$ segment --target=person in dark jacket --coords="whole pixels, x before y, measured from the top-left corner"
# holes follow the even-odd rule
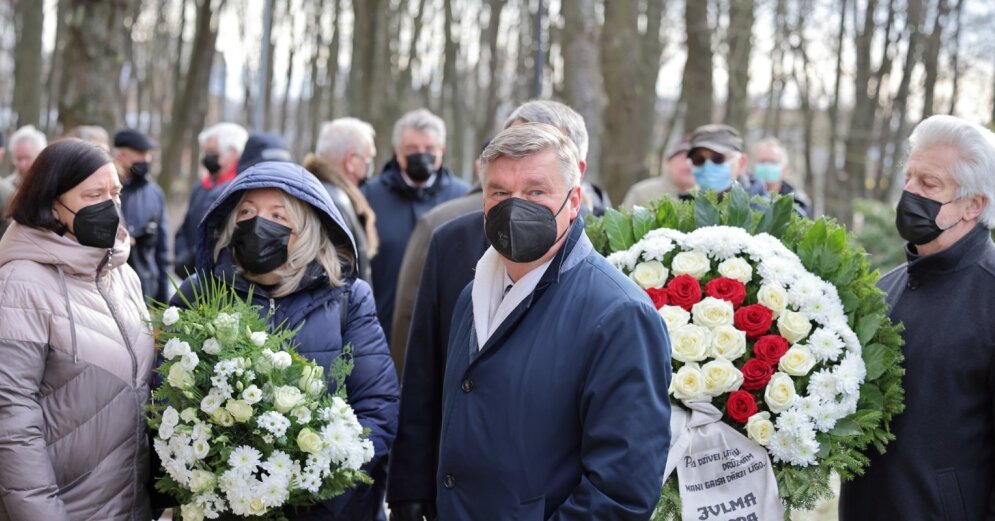
[[[483,210],[477,210],[443,224],[431,235],[415,300],[412,306],[406,348],[400,352],[391,345],[396,364],[399,359],[404,361],[403,388],[398,434],[392,455],[388,487],[388,501],[392,508],[392,518],[399,521],[430,519],[434,516],[436,489],[435,478],[442,410],[442,387],[450,328],[456,301],[464,287],[472,281],[476,263],[490,245],[485,233]],[[547,123],[558,128],[572,141],[579,151],[578,170],[585,173],[588,135],[583,117],[567,105],[552,100],[533,100],[519,106],[505,121],[504,128],[530,122]],[[428,213],[422,219],[427,219],[436,211],[456,202],[450,201]],[[483,208],[482,195],[478,194],[473,204]]]
[[[811,202],[807,195],[800,189],[789,183],[785,178],[789,168],[788,156],[784,147],[778,139],[771,137],[760,140],[754,147],[754,175],[758,181],[764,183],[767,194],[790,195],[795,201],[794,208],[801,216],[811,218]]]
[[[114,135],[114,161],[123,186],[121,192],[121,211],[132,242],[131,251],[128,262],[139,276],[144,296],[158,302],[168,302],[172,288],[169,276],[172,266],[169,242],[169,228],[164,193],[158,184],[150,181],[150,163],[155,143],[142,132],[132,129],[122,129]]]
[[[733,183],[739,183],[751,196],[767,194],[764,185],[749,176],[747,171],[748,157],[743,151],[743,141],[738,131],[732,127],[722,124],[707,124],[696,128],[691,136],[687,154],[692,166],[692,172],[699,190],[717,192],[720,198],[732,189]],[[693,199],[693,191],[690,195],[681,195],[682,200]]]
[[[251,290],[253,303],[259,305],[261,316],[268,316],[271,324],[300,329],[294,338],[300,353],[322,365],[327,370],[346,344],[351,344],[355,367],[345,382],[349,401],[363,426],[370,429],[375,449],[374,459],[364,468],[374,480],[373,486],[360,485],[341,496],[290,515],[293,520],[369,520],[385,518],[382,509],[388,451],[395,436],[399,390],[396,376],[376,314],[372,292],[366,283],[355,278],[355,245],[336,209],[318,180],[298,164],[279,162],[263,162],[246,170],[227,186],[209,210],[200,227],[197,273],[182,284],[181,292],[188,297],[205,273],[231,283],[245,297]],[[285,255],[259,255],[273,241],[287,241]]]
[[[268,132],[252,132],[246,141],[243,150],[236,167],[236,175],[240,174],[249,168],[261,162],[293,162],[293,157],[287,144],[279,134]]]
[[[588,519],[649,520],[658,499],[670,440],[670,405],[667,391],[671,377],[669,340],[662,319],[645,293],[595,251],[584,233],[577,149],[558,128],[540,123],[527,123],[509,128],[497,135],[481,156],[486,233],[492,245],[477,263],[473,283],[464,290],[457,303],[450,337],[443,391],[443,409],[437,478],[437,506],[440,519]]]
[[[904,324],[905,411],[893,419],[889,428],[895,437],[883,454],[872,453],[866,473],[843,485],[839,510],[842,521],[874,521],[888,519],[981,521],[995,519],[995,299],[995,247],[989,234],[995,220],[995,134],[980,126],[951,116],[937,115],[920,122],[910,137],[911,152],[906,163],[904,190],[897,208],[896,227],[906,244],[907,263],[883,276],[878,285],[887,292],[890,319]]]
[[[399,272],[406,246],[417,221],[424,213],[441,203],[464,195],[470,187],[463,181],[454,177],[442,164],[445,149],[446,131],[443,120],[424,108],[405,113],[395,124],[392,137],[394,156],[386,165],[379,176],[366,182],[361,188],[377,217],[377,230],[380,240],[379,252],[371,261],[373,284],[380,323],[389,339]]]
[[[176,232],[174,247],[176,274],[183,278],[193,272],[197,249],[197,240],[198,226],[208,210],[224,189],[224,185],[235,178],[238,163],[248,137],[247,131],[239,125],[232,123],[218,123],[204,130],[199,134],[198,139],[202,154],[202,163],[207,173],[193,188],[184,221]]]

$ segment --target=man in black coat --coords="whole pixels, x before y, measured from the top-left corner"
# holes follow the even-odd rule
[[[995,135],[983,127],[949,116],[932,116],[919,124],[910,138],[911,150],[906,167],[904,191],[897,208],[896,227],[906,242],[907,263],[885,275],[878,285],[887,292],[890,319],[904,323],[906,409],[890,425],[896,439],[890,443],[884,455],[873,454],[867,473],[842,487],[839,518],[844,521],[901,520],[941,520],[978,521],[995,519],[995,297],[995,247],[989,233],[995,222]]]

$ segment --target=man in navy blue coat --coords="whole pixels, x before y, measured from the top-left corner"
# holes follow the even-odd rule
[[[439,519],[649,519],[658,498],[670,440],[669,417],[670,347],[664,324],[646,294],[595,252],[583,229],[577,148],[554,126],[532,123],[507,128],[492,141],[481,157],[487,235],[492,245],[478,262],[472,284],[465,289],[456,306],[443,387],[443,411],[436,486]]]
[[[405,250],[418,219],[429,210],[441,203],[464,195],[470,188],[465,182],[452,176],[442,165],[446,135],[445,123],[426,109],[419,109],[403,115],[394,126],[392,137],[394,156],[385,166],[381,174],[362,185],[361,190],[377,217],[376,226],[380,241],[379,251],[371,261],[373,285],[379,320],[389,342],[399,272]]]

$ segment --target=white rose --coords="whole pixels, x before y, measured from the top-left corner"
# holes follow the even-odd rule
[[[671,338],[672,355],[674,359],[685,363],[703,360],[706,356],[707,351],[710,344],[710,334],[708,330],[702,327],[688,324],[677,328],[671,332]]]
[[[674,275],[688,274],[700,280],[710,269],[710,263],[707,257],[704,253],[697,251],[689,251],[676,254],[671,264],[671,269]]]
[[[734,312],[732,304],[727,301],[710,297],[706,297],[692,307],[693,322],[697,325],[711,329],[720,326],[729,325],[733,325]]]
[[[753,268],[749,263],[741,258],[734,257],[724,260],[718,267],[718,271],[721,276],[736,280],[746,284],[752,279],[753,273]]]
[[[292,411],[291,415],[298,420],[298,424],[302,425],[306,424],[311,421],[312,417],[311,411],[306,407],[302,406],[298,406]]]
[[[202,348],[203,352],[213,355],[217,355],[221,350],[221,344],[217,339],[212,337],[204,341]]]
[[[176,323],[179,319],[179,309],[171,306],[164,311],[162,318],[163,324],[166,326],[170,326]]]
[[[724,359],[716,359],[705,364],[700,368],[705,380],[705,394],[713,397],[739,389],[743,381],[743,374],[732,363]]]
[[[717,326],[711,330],[711,346],[708,355],[716,358],[720,358],[732,361],[737,359],[745,353],[746,349],[746,333],[730,325]]]
[[[165,423],[161,423],[158,432],[159,438],[163,440],[168,440],[174,433],[175,429],[175,425]]]
[[[324,389],[324,371],[322,366],[309,366],[303,368],[301,379],[299,379],[298,386],[302,391],[311,396],[318,396]]]
[[[804,314],[791,311],[784,311],[781,315],[777,322],[778,329],[782,336],[792,343],[797,343],[806,337],[812,329],[812,324]]]
[[[223,400],[220,395],[214,392],[209,392],[201,401],[200,407],[206,414],[211,415],[220,408],[223,403]]]
[[[190,352],[183,355],[182,356],[178,364],[186,370],[191,372],[195,370],[195,369],[199,363],[199,358],[197,354],[193,352]]]
[[[816,362],[810,350],[806,346],[795,345],[790,348],[781,358],[779,362],[779,369],[783,372],[793,376],[806,376],[814,366]]]
[[[180,509],[182,518],[182,521],[203,521],[205,517],[205,511],[203,507],[195,503],[183,504]]]
[[[298,447],[304,452],[312,454],[316,454],[324,448],[324,443],[320,435],[308,428],[304,428],[300,432],[297,438]]]
[[[770,412],[758,412],[750,417],[747,422],[746,427],[748,437],[762,446],[767,446],[773,436],[775,430],[773,423],[769,420],[770,416]]]
[[[285,369],[290,367],[292,363],[292,359],[289,353],[282,351],[274,353],[271,357],[272,363],[274,368],[279,369]]]
[[[180,389],[186,389],[194,384],[193,376],[179,364],[174,364],[169,370],[167,378],[167,383],[173,387]]]
[[[229,400],[226,404],[225,408],[232,416],[235,421],[239,423],[244,423],[252,417],[253,409],[249,404],[242,400]]]
[[[265,343],[267,339],[267,333],[260,331],[251,333],[250,338],[253,344],[254,344],[258,347],[262,347]]]
[[[179,422],[180,416],[177,410],[171,406],[169,406],[162,412],[162,418],[161,422],[163,425],[168,424],[175,427]]]
[[[644,289],[657,288],[662,288],[667,279],[669,272],[667,268],[659,261],[646,261],[636,265],[630,276],[631,279]]]
[[[758,302],[769,309],[773,312],[773,317],[776,318],[784,311],[787,305],[788,298],[786,290],[779,284],[774,283],[762,285],[757,295]]]
[[[224,427],[229,427],[234,425],[234,418],[226,409],[220,408],[211,413],[211,419],[216,423]]]
[[[698,364],[691,363],[683,366],[674,374],[669,391],[676,399],[688,401],[699,399],[705,396],[705,379],[699,368]]]
[[[274,407],[279,412],[285,414],[301,403],[304,399],[303,393],[295,387],[287,386],[281,386],[274,391]]]
[[[254,497],[249,501],[247,505],[249,514],[255,516],[261,516],[266,512],[266,508],[265,504],[262,499],[258,497]]]
[[[665,305],[658,310],[658,312],[664,320],[667,326],[668,332],[672,332],[679,327],[688,324],[691,316],[690,313],[681,307],[677,306]]]
[[[253,384],[248,387],[242,391],[242,399],[247,403],[251,405],[258,403],[262,398],[262,392],[257,386]]]
[[[188,343],[182,341],[177,338],[172,338],[164,344],[163,355],[167,360],[172,360],[178,356],[182,356],[185,354],[190,353],[190,347]]]
[[[780,413],[786,410],[793,404],[797,397],[794,386],[794,383],[790,376],[782,372],[777,372],[771,378],[766,387],[764,395],[764,400],[770,410],[775,413]]]
[[[185,408],[180,414],[180,419],[189,424],[198,423],[197,413],[196,409],[192,408]]]
[[[215,475],[209,472],[200,469],[191,471],[190,476],[189,487],[192,492],[196,494],[199,494],[211,491],[214,487],[216,483]]]

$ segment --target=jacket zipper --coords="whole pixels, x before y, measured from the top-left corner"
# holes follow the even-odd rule
[[[109,249],[106,255],[97,268],[95,283],[97,290],[105,302],[121,334],[132,361],[132,379],[128,387],[134,387],[137,377],[137,356],[120,319],[111,301],[101,288],[100,284],[104,268],[111,259],[113,251]],[[139,485],[137,476],[141,447],[141,437],[143,433],[144,420],[142,416],[142,408],[138,406],[136,416],[136,443],[132,469],[133,476],[132,481],[135,485],[130,513],[134,515],[138,494],[137,489]]]

